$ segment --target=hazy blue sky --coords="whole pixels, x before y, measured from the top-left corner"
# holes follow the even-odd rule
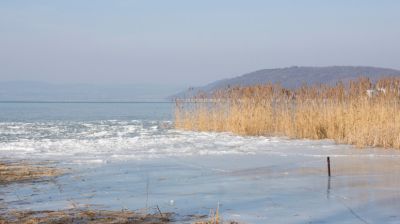
[[[396,0],[243,0],[144,0],[140,1],[116,0],[25,0],[0,0],[0,81],[13,80],[28,80],[75,83],[143,83],[193,85],[200,85],[217,79],[235,76],[258,69],[302,65],[318,66],[329,65],[366,65],[387,67],[400,69],[400,1]]]

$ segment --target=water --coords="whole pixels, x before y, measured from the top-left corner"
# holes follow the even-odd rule
[[[311,222],[340,223],[400,223],[398,213],[400,206],[399,152],[395,150],[369,149],[361,150],[345,145],[337,145],[330,141],[291,140],[273,137],[242,137],[227,133],[202,133],[181,131],[173,128],[173,104],[169,103],[0,103],[0,157],[4,160],[27,160],[40,162],[48,161],[69,171],[52,182],[23,183],[1,186],[0,194],[7,209],[63,209],[77,206],[107,209],[136,209],[159,206],[162,211],[176,212],[181,217],[192,214],[206,215],[219,204],[224,218],[253,223],[306,223]],[[331,156],[334,177],[328,179],[326,173],[326,156]]]
[[[128,121],[131,120],[146,120],[144,121],[155,120],[160,121],[172,119],[173,105],[175,104],[166,102],[164,103],[97,103],[65,103],[61,102],[47,103],[15,103],[12,102],[8,103],[0,103],[0,122],[43,122],[76,121],[84,122],[89,121],[114,120]]]

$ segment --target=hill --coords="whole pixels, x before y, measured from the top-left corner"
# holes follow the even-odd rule
[[[245,86],[270,83],[280,83],[283,87],[290,88],[294,88],[299,87],[304,84],[312,85],[315,84],[324,84],[333,85],[340,81],[347,83],[348,81],[356,79],[361,76],[369,77],[373,81],[383,77],[387,77],[400,76],[400,71],[392,69],[362,66],[340,66],[318,67],[300,67],[294,66],[294,67],[271,69],[266,69],[260,70],[232,78],[216,81],[204,86],[190,89],[171,96],[171,98],[186,98],[194,95],[200,92],[204,92],[209,93],[215,90],[231,86]]]

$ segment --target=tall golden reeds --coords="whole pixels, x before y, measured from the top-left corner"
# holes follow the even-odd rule
[[[245,87],[235,87],[216,91],[212,95],[200,94],[192,99],[176,100],[175,125],[178,129],[201,131],[230,132],[243,135],[286,136],[292,138],[323,139],[332,139],[339,143],[353,144],[359,147],[364,147],[368,146],[400,149],[400,78],[384,78],[373,84],[368,78],[360,78],[346,84],[338,83],[334,86],[323,85],[313,86],[306,86],[293,90],[287,89],[275,84],[270,84]]]

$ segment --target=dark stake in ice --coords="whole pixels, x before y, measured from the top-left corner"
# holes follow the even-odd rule
[[[327,164],[328,172],[328,176],[331,177],[330,161],[330,157],[328,155],[327,160]]]

